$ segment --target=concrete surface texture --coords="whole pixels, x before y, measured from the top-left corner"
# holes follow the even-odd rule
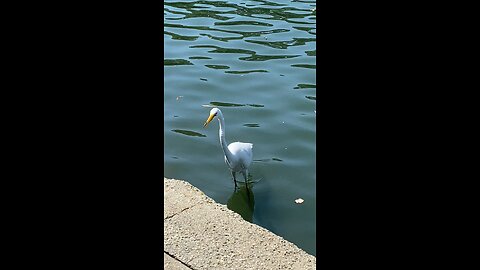
[[[202,192],[185,181],[164,178],[164,269],[316,269],[316,257],[312,256],[286,240],[259,226],[243,220],[240,215],[230,210],[224,205],[218,204]]]

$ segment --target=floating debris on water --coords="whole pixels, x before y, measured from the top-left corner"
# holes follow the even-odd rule
[[[299,198],[295,200],[295,203],[300,204],[301,204],[305,201],[301,198]]]

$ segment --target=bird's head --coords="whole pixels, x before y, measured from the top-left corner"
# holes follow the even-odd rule
[[[217,108],[213,108],[210,112],[210,114],[208,118],[204,124],[204,128],[205,127],[212,121],[214,117],[218,115],[218,114],[222,112]]]

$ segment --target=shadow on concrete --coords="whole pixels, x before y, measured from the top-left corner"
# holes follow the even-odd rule
[[[241,215],[244,220],[251,222],[253,222],[254,204],[255,206],[254,194],[252,190],[252,186],[249,184],[248,188],[243,184],[239,183],[238,188],[235,189],[233,193],[228,200],[227,204],[227,208]]]

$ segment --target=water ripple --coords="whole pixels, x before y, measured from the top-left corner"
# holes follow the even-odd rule
[[[227,25],[248,25],[261,26],[265,26],[269,27],[273,26],[272,24],[268,23],[264,23],[256,21],[232,21],[228,22],[215,22],[214,25],[222,26]]]
[[[214,69],[227,69],[231,68],[229,66],[221,65],[205,65],[206,67]]]
[[[315,84],[311,84],[302,83],[298,84],[295,88],[294,86],[294,89],[305,89],[314,88],[315,90],[316,86]]]
[[[265,61],[277,59],[284,59],[293,58],[301,56],[302,55],[261,55],[255,54],[249,57],[243,57],[239,58],[240,60],[249,61]]]
[[[241,104],[235,103],[221,102],[217,102],[213,101],[208,105],[201,105],[204,107],[239,107],[248,106],[252,107],[263,108],[264,106],[265,105],[257,104]]]
[[[266,70],[247,70],[245,71],[225,71],[225,73],[234,74],[241,74],[258,73],[265,73],[269,72]]]
[[[188,130],[174,129],[175,130],[171,130],[171,131],[181,134],[189,136],[200,137],[206,137],[206,135],[196,132]]]
[[[192,65],[194,64],[189,61],[184,59],[164,59],[164,65],[166,66],[170,66],[187,65]]]
[[[164,34],[169,35],[173,38],[171,39],[180,40],[184,40],[193,41],[199,38],[198,36],[189,36],[176,34],[168,31],[164,31]]]
[[[308,64],[294,64],[290,66],[295,67],[306,68],[311,69],[316,69],[316,65]]]

